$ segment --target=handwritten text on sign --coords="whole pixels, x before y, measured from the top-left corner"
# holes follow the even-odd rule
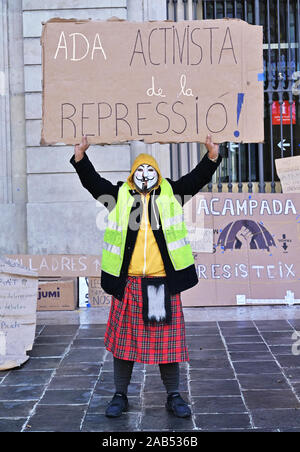
[[[263,139],[262,28],[239,20],[225,20],[133,23],[122,21],[97,22],[54,19],[44,25],[42,40],[43,50],[43,120],[42,143],[52,144],[62,142],[69,144],[77,143],[86,134],[90,142],[100,144],[138,140],[149,142],[204,142],[207,133],[211,133],[215,142],[232,141],[257,142]]]

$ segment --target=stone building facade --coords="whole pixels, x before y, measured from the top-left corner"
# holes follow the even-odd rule
[[[166,19],[166,2],[159,0],[0,0],[0,213],[0,254],[99,254],[101,247],[101,232],[97,229],[96,220],[101,208],[82,187],[78,178],[69,162],[74,150],[71,146],[40,146],[42,107],[42,75],[40,38],[42,29],[42,23],[53,17],[105,20],[113,16],[123,19],[138,21],[155,19],[162,20]],[[165,175],[169,176],[169,151],[168,146],[148,145],[138,142],[117,146],[101,147],[93,146],[87,151],[98,172],[112,181],[126,180],[132,161],[139,152],[149,152],[157,158]]]

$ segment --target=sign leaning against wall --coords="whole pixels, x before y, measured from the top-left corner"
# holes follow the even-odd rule
[[[192,199],[194,216],[189,216],[190,222],[193,217],[194,226],[204,227],[212,230],[214,239],[213,253],[194,253],[199,281],[198,285],[182,294],[183,304],[191,306],[261,304],[289,304],[300,303],[300,199],[299,194],[259,194],[211,193],[200,193]]]

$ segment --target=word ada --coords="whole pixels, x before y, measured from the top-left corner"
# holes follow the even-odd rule
[[[67,44],[67,40],[64,32],[62,31],[60,35],[54,58],[57,59],[60,54],[64,55],[65,60],[70,59],[70,61],[80,61],[86,58],[90,52],[90,48],[92,48],[91,53],[91,60],[93,60],[96,51],[101,51],[102,54],[105,60],[107,59],[106,54],[102,45],[99,34],[97,32],[95,35],[92,47],[90,46],[90,42],[84,34],[80,33],[73,33],[69,34],[69,36],[71,43]],[[78,48],[82,45],[84,50],[85,48],[85,53],[78,55]],[[68,52],[69,47],[73,50]],[[71,58],[69,58],[71,52]]]

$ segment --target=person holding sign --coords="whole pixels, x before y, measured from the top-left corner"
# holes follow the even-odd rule
[[[87,137],[83,137],[81,144],[75,145],[75,152],[71,160],[84,187],[109,210],[108,221],[103,240],[101,284],[103,290],[112,295],[111,307],[104,340],[105,346],[114,355],[114,380],[116,392],[106,411],[107,417],[117,417],[128,410],[127,388],[130,382],[134,363],[158,364],[162,380],[167,392],[166,409],[178,417],[189,417],[191,413],[189,406],[182,398],[179,392],[179,362],[189,361],[185,335],[185,328],[180,293],[196,285],[198,281],[192,250],[188,241],[183,215],[183,204],[209,182],[222,159],[219,153],[219,146],[213,143],[211,137],[207,135],[206,144],[207,152],[198,165],[189,173],[175,181],[162,177],[157,161],[149,154],[140,154],[134,161],[127,181],[114,184],[99,175],[94,168],[86,153],[89,146]]]

